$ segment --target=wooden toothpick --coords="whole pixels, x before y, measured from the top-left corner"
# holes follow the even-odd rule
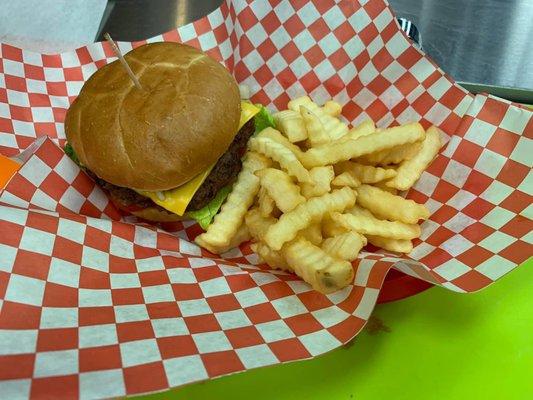
[[[109,33],[105,33],[104,36],[111,46],[113,51],[120,61],[126,70],[129,76],[132,80],[135,85],[138,89],[143,90],[142,86],[125,59],[124,58],[120,50],[114,41],[111,37]]]

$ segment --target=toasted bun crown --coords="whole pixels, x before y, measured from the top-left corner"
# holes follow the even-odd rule
[[[108,182],[120,186],[150,191],[165,190],[182,185],[217,161],[229,146],[237,132],[240,115],[240,100],[238,87],[234,79],[224,67],[204,53],[192,47],[176,43],[166,42],[150,44],[139,47],[125,55],[126,60],[139,80],[143,90],[136,87],[119,61],[115,61],[99,69],[85,84],[67,114],[65,124],[66,135],[83,165]]]

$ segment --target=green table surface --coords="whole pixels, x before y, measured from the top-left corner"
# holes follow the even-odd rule
[[[313,399],[532,399],[533,393],[533,258],[484,290],[471,294],[460,294],[438,287],[432,288],[420,294],[400,301],[379,305],[374,310],[372,319],[364,330],[350,344],[315,359],[253,370],[141,398],[145,400],[174,399],[230,399],[234,400]]]

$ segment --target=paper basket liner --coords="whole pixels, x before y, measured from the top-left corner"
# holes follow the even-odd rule
[[[403,272],[459,292],[471,292],[486,287],[532,255],[532,186],[531,162],[533,127],[532,111],[488,95],[473,96],[458,86],[404,36],[385,1],[256,1],[230,0],[201,20],[149,40],[181,41],[201,48],[227,65],[239,82],[249,85],[254,99],[274,110],[286,107],[287,100],[307,93],[319,103],[332,97],[344,104],[343,117],[355,124],[370,116],[381,127],[411,121],[437,125],[448,135],[449,143],[407,196],[427,205],[433,216],[422,224],[422,235],[411,255],[400,258],[386,253],[362,253],[357,263],[354,284],[328,297],[315,292],[296,276],[259,266],[248,244],[217,258],[190,241],[200,231],[198,225],[188,222],[151,226],[120,215],[99,187],[63,153],[65,113],[86,79],[100,67],[115,58],[107,43],[97,43],[61,55],[43,55],[4,45],[0,45],[0,153],[12,157],[32,145],[23,156],[24,164],[0,195],[0,392],[4,398],[102,398],[156,391],[248,369],[317,356],[345,344],[361,330],[373,308],[387,272],[393,266]],[[145,42],[119,44],[124,52]]]

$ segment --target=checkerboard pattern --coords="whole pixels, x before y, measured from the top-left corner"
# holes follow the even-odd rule
[[[317,102],[333,97],[344,104],[344,117],[353,124],[369,116],[383,126],[414,120],[439,126],[448,135],[449,143],[408,196],[428,205],[434,215],[422,225],[423,234],[410,257],[401,258],[381,252],[365,252],[357,262],[354,284],[328,297],[315,292],[293,275],[266,269],[246,244],[218,258],[192,243],[200,227],[186,222],[150,226],[120,215],[99,188],[66,157],[58,145],[64,142],[63,122],[67,108],[91,73],[114,58],[107,44],[98,43],[61,55],[41,55],[0,44],[0,153],[13,157],[28,147],[23,166],[0,194],[0,393],[7,398],[106,398],[160,390],[248,369],[313,357],[346,343],[361,330],[372,310],[390,267],[456,291],[471,292],[495,281],[533,253],[531,229],[533,183],[531,169],[533,118],[531,111],[487,95],[473,96],[461,89],[403,35],[385,1],[259,1],[229,0],[206,18],[148,41],[182,41],[201,48],[227,65],[239,81],[249,85],[254,99],[274,109],[284,107],[289,98],[309,93]],[[145,42],[119,44],[124,52]]]

